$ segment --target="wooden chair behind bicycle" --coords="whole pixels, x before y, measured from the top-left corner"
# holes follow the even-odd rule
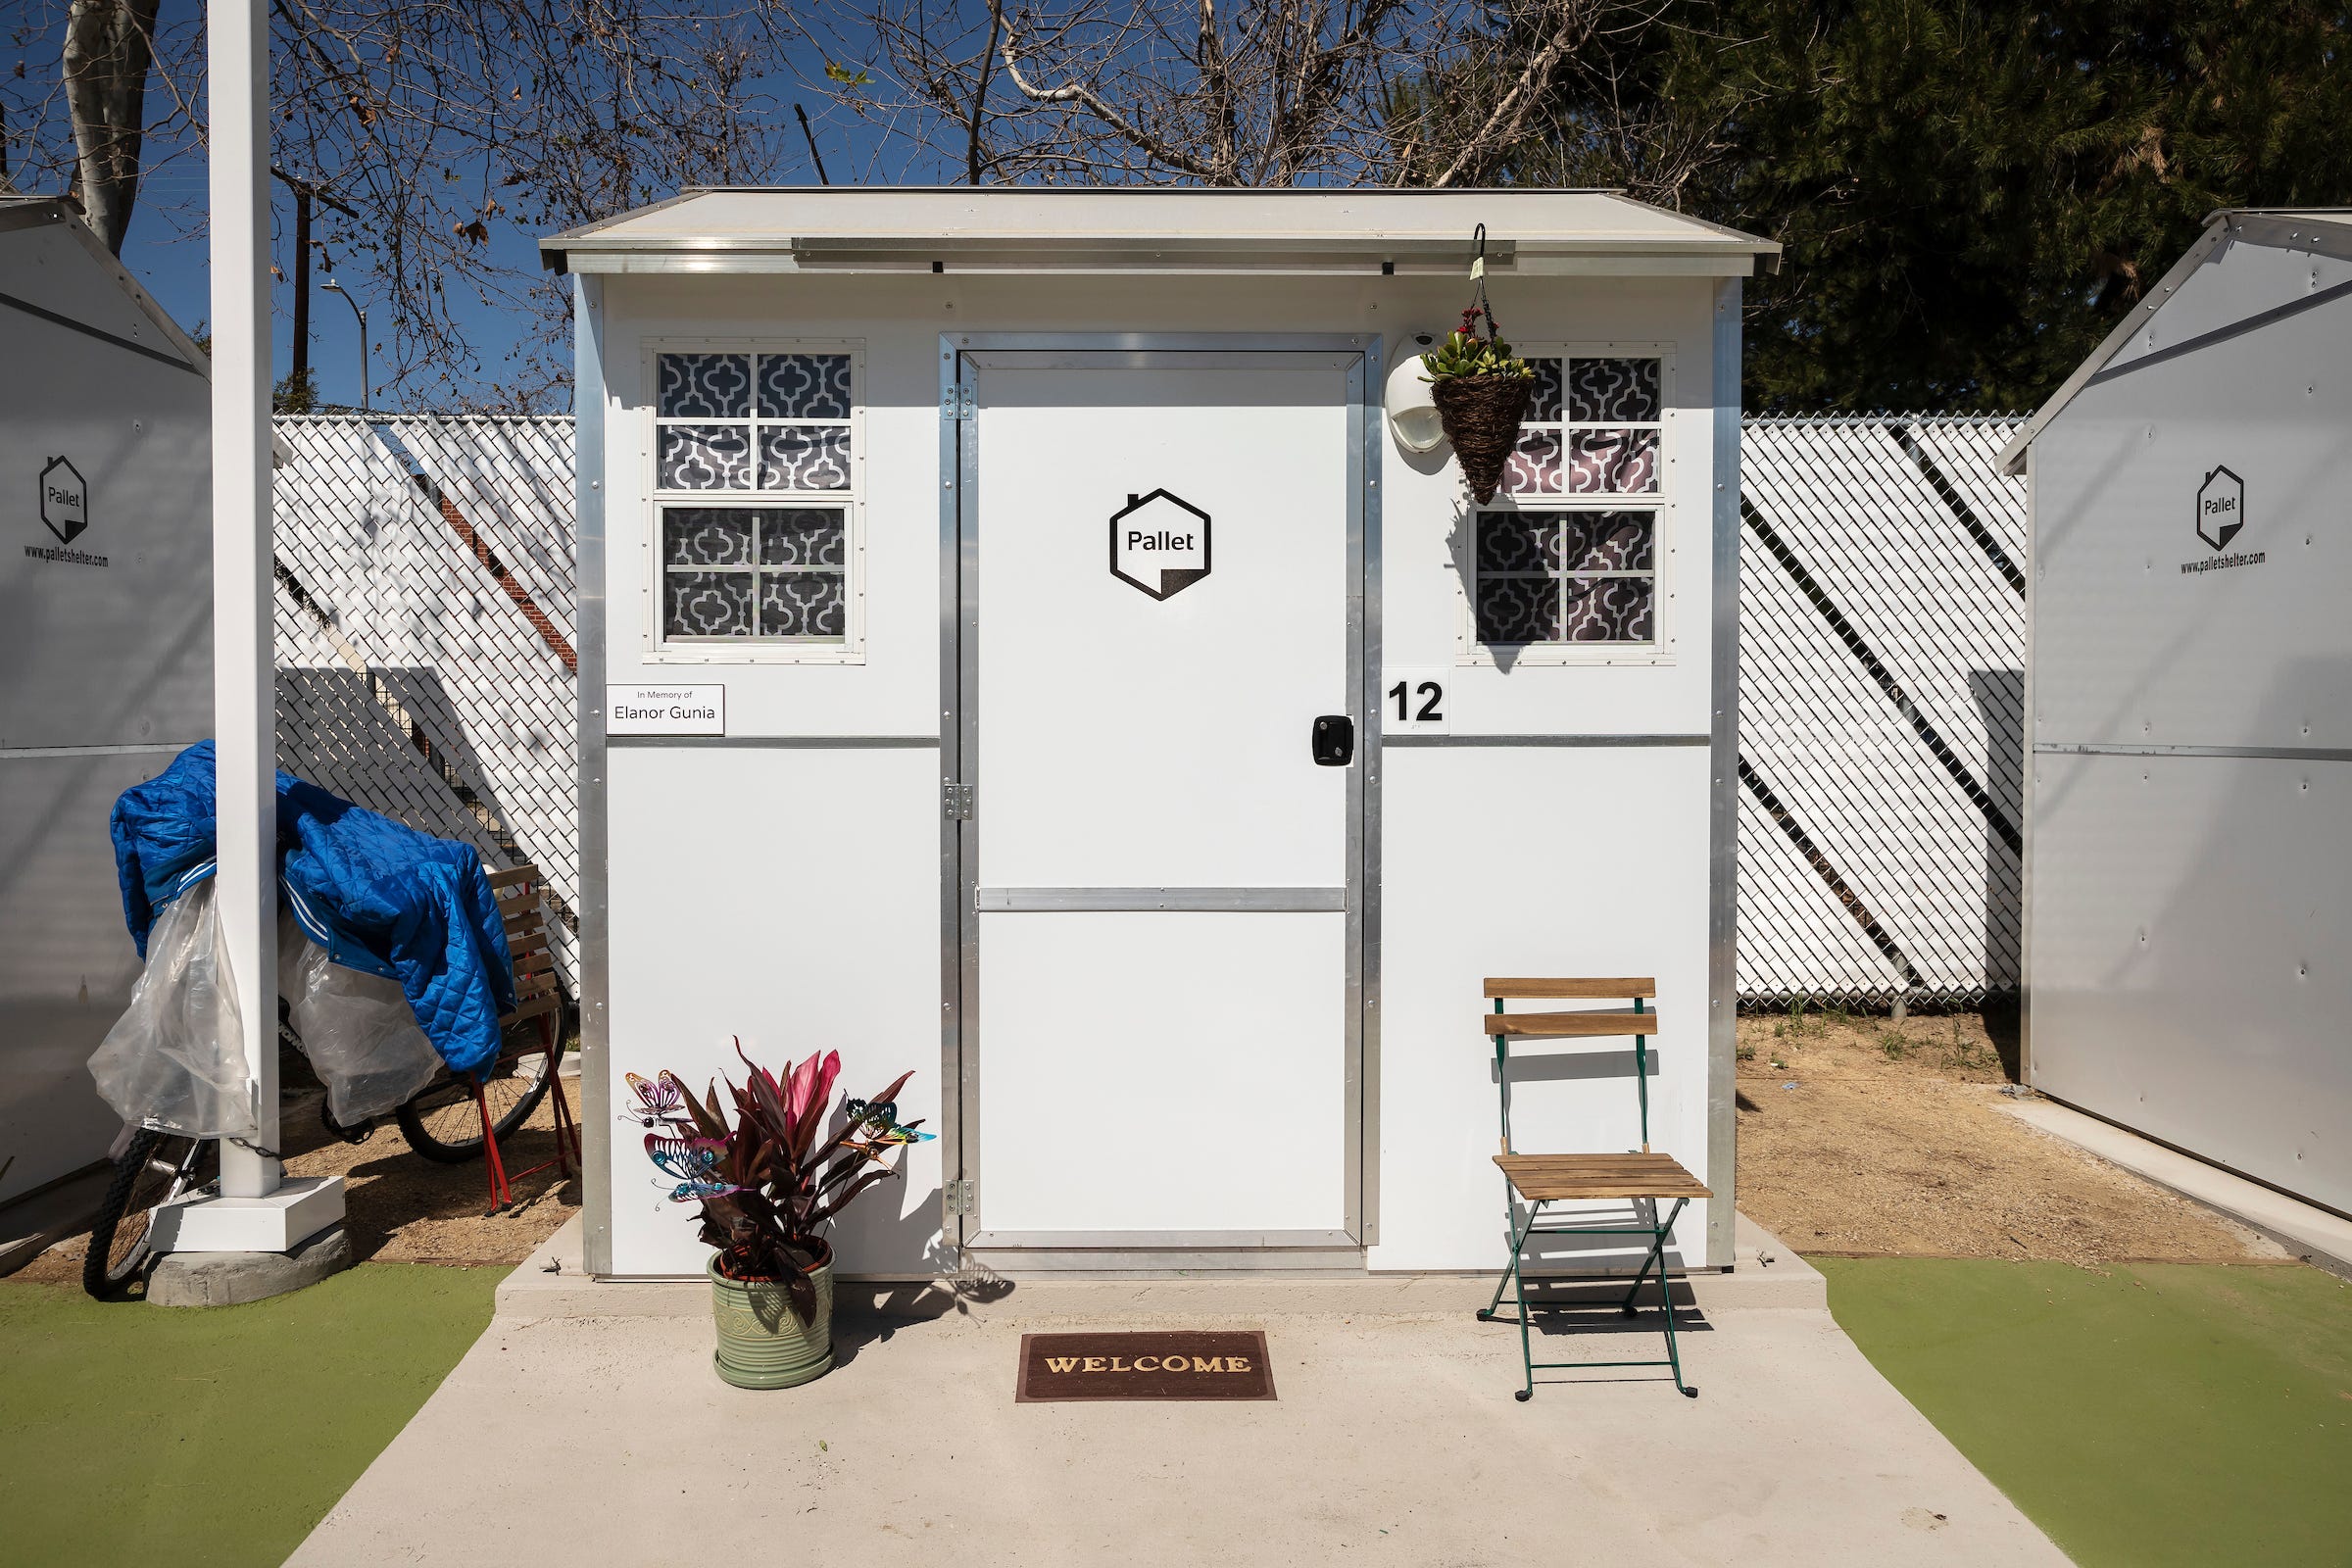
[[[579,1133],[563,1087],[560,1071],[564,1020],[563,998],[555,968],[544,899],[545,883],[534,863],[490,871],[487,877],[500,907],[514,967],[517,1006],[500,1019],[502,1054],[485,1079],[470,1086],[482,1132],[492,1215],[514,1204],[512,1181],[556,1166],[568,1178],[581,1172]],[[516,1071],[523,1058],[540,1055],[539,1071],[544,1074],[555,1108],[556,1152],[554,1158],[510,1174],[504,1167],[485,1086],[490,1076]],[[516,1044],[517,1025],[534,1022],[535,1043]]]

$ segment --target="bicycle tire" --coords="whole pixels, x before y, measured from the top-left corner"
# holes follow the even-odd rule
[[[143,1269],[150,1252],[152,1215],[156,1207],[195,1186],[195,1173],[205,1143],[153,1129],[140,1129],[116,1164],[114,1176],[103,1198],[84,1257],[82,1282],[86,1295],[105,1300],[128,1285]]]
[[[445,1073],[394,1111],[395,1119],[415,1153],[437,1163],[457,1164],[480,1157],[483,1152],[479,1113],[474,1107],[469,1084]],[[503,1143],[536,1110],[560,1067],[564,1042],[559,1037],[552,1045],[502,1055],[485,1087],[495,1135]],[[523,1064],[534,1060],[542,1064],[527,1083],[521,1076]]]

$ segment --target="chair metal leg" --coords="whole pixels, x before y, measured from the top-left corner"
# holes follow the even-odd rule
[[[1671,1284],[1662,1255],[1672,1227],[1689,1200],[1678,1200],[1673,1210],[1656,1227],[1652,1254],[1658,1261],[1668,1363],[1678,1392],[1688,1397],[1696,1398],[1698,1392],[1697,1388],[1685,1382],[1680,1368],[1675,1312]],[[1652,1215],[1655,1220],[1655,1205],[1653,1200]]]
[[[1698,1386],[1682,1380],[1682,1349],[1675,1345],[1675,1284],[1665,1271],[1665,1241],[1675,1230],[1675,1220],[1682,1218],[1682,1211],[1692,1199],[1675,1199],[1675,1207],[1660,1221],[1656,1199],[1651,1199],[1648,1214],[1653,1226],[1647,1256],[1642,1262],[1642,1273],[1633,1276],[1633,1290],[1625,1294],[1625,1316],[1633,1316],[1633,1300],[1651,1262],[1658,1264],[1658,1301],[1665,1311],[1665,1364],[1675,1375],[1675,1390],[1686,1398],[1698,1398]]]
[[[1662,1291],[1668,1291],[1665,1268],[1663,1262],[1664,1231],[1656,1228],[1656,1206],[1654,1199],[1650,1202],[1651,1223],[1653,1227],[1653,1245],[1645,1256],[1621,1303],[1621,1311],[1628,1316],[1634,1315],[1639,1292],[1645,1280],[1653,1263],[1658,1267]]]
[[[1655,1200],[1651,1200],[1649,1223],[1637,1230],[1595,1229],[1584,1234],[1649,1236],[1652,1244],[1620,1307],[1629,1316],[1635,1312],[1634,1299],[1654,1264],[1661,1287],[1666,1356],[1662,1359],[1592,1361],[1535,1362],[1532,1357],[1532,1315],[1525,1292],[1523,1256],[1526,1244],[1535,1234],[1544,1203],[1531,1202],[1525,1226],[1512,1219],[1510,1263],[1504,1279],[1496,1284],[1496,1300],[1505,1281],[1514,1287],[1521,1328],[1524,1385],[1513,1396],[1522,1401],[1532,1398],[1534,1370],[1551,1368],[1589,1370],[1600,1368],[1668,1367],[1678,1393],[1695,1399],[1698,1388],[1684,1381],[1680,1363],[1677,1320],[1670,1272],[1663,1255],[1674,1225],[1689,1201],[1683,1198],[1660,1219]],[[1492,1308],[1479,1312],[1481,1320],[1491,1320]],[[1569,1234],[1551,1230],[1542,1234]]]
[[[1512,1281],[1515,1262],[1527,1232],[1521,1229],[1516,1204],[1506,1200],[1506,1257],[1514,1260],[1514,1264],[1508,1264],[1498,1278],[1488,1307],[1480,1310],[1476,1315],[1479,1321],[1492,1321],[1500,1302],[1504,1289]],[[1533,1216],[1532,1211],[1527,1224],[1532,1228]]]
[[[1531,1315],[1525,1293],[1522,1261],[1525,1243],[1529,1235],[1533,1232],[1543,1207],[1542,1201],[1531,1201],[1526,1228],[1516,1238],[1510,1259],[1512,1280],[1516,1295],[1522,1345],[1524,1387],[1514,1395],[1521,1403],[1530,1400],[1533,1395],[1533,1375]]]
[[[514,1195],[503,1164],[487,1103],[484,1084],[477,1080],[471,1087],[482,1126],[486,1169],[491,1205],[485,1217],[493,1217],[514,1204]]]

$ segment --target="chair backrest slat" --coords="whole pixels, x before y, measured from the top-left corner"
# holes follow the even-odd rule
[[[545,885],[535,864],[528,863],[487,871],[509,946],[519,1007],[501,1021],[508,1024],[553,1010],[561,1004],[561,994],[555,979],[544,899]]]
[[[1655,979],[1648,977],[1619,977],[1611,978],[1489,978],[1484,981],[1485,995],[1489,1000],[1571,1000],[1654,999],[1657,993]]]
[[[1483,986],[1493,1009],[1481,1016],[1481,1027],[1494,1041],[1499,1098],[1502,1153],[1512,1154],[1509,1043],[1512,1039],[1587,1039],[1631,1036],[1634,1042],[1642,1150],[1649,1151],[1646,1044],[1656,1034],[1658,1013],[1642,1004],[1657,997],[1654,977],[1549,978],[1488,977]],[[1621,1000],[1631,1001],[1631,1007],[1513,1014],[1504,1010],[1508,1001]]]

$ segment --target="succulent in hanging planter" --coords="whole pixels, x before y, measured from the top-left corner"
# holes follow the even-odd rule
[[[1492,499],[1516,441],[1533,391],[1533,370],[1499,335],[1492,314],[1485,306],[1482,284],[1480,300],[1464,312],[1461,326],[1422,358],[1435,406],[1475,499],[1482,505]],[[1487,335],[1482,339],[1476,332],[1481,316],[1486,319]]]

